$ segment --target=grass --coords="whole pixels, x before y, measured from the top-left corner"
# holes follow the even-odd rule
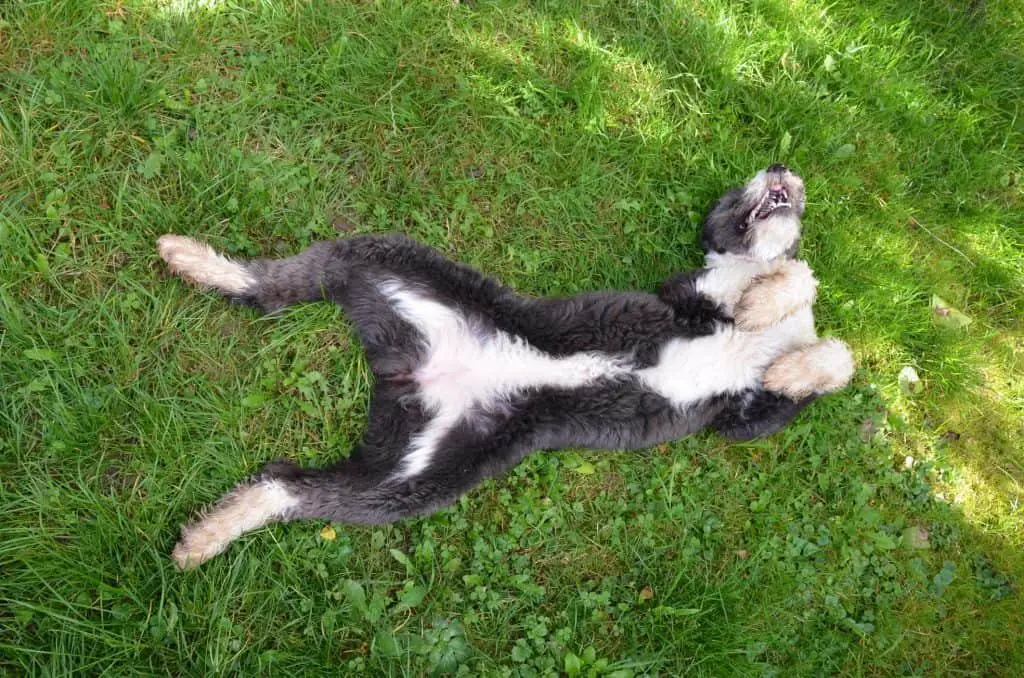
[[[568,2],[310,2],[299,0],[52,0],[7,3],[0,11],[0,669],[13,674],[318,675],[324,673],[507,675],[1020,675],[1024,670],[1020,584],[1024,579],[1024,337],[1024,126],[1024,10],[1013,0],[968,3],[678,0]],[[197,234],[236,254],[292,253],[315,239],[360,231],[402,229],[533,294],[566,293],[608,287],[650,289],[670,272],[700,264],[695,238],[702,211],[726,188],[779,159],[805,175],[809,198],[804,254],[821,279],[818,326],[852,344],[860,367],[849,390],[821,401],[772,439],[737,445],[707,434],[636,454],[542,453],[436,516],[375,529],[307,522],[262,529],[196,572],[177,574],[168,558],[180,522],[265,461],[283,456],[318,465],[345,454],[360,434],[370,383],[358,346],[337,310],[313,305],[267,320],[170,280],[154,255],[154,239],[163,232]],[[938,295],[973,321],[951,329],[930,306]],[[902,391],[896,375],[910,365],[921,375],[921,389]]]

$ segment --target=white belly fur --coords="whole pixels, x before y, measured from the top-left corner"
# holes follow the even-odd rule
[[[455,310],[406,289],[397,281],[388,281],[379,288],[391,301],[396,311],[424,335],[427,356],[415,374],[423,403],[434,415],[428,426],[415,437],[406,456],[401,476],[410,478],[426,468],[438,443],[471,407],[487,409],[497,408],[512,395],[530,387],[550,386],[568,388],[583,386],[602,377],[625,373],[629,370],[621,359],[596,353],[581,353],[561,358],[552,357],[517,337],[498,331],[483,335],[474,331],[469,322]]]

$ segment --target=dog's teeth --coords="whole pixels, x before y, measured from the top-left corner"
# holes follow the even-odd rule
[[[766,209],[766,205],[770,199],[770,191],[765,193],[760,201],[750,212],[747,217],[746,222],[748,225],[757,219],[762,218],[770,212],[770,208]]]

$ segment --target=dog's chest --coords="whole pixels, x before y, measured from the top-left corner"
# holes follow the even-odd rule
[[[722,327],[714,335],[692,339],[676,339],[663,345],[657,365],[641,372],[641,376],[650,387],[678,406],[682,406],[723,393],[734,393],[760,386],[764,372],[774,359],[792,349],[814,340],[813,312],[810,306],[806,306],[772,326],[754,331],[743,331],[733,326]],[[721,306],[726,315],[732,316],[744,292],[755,278],[772,270],[772,262],[741,258],[718,257],[723,264],[709,268],[698,281],[698,290]]]
[[[690,339],[673,339],[662,346],[657,364],[652,367],[637,371],[637,375],[648,387],[679,407],[684,407],[724,393],[736,393],[759,386],[765,370],[773,360],[787,351],[806,342],[807,329],[813,323],[809,309],[785,320],[776,326],[755,332],[743,332],[731,326],[721,328],[712,335]]]
[[[743,293],[748,287],[754,278],[769,271],[771,267],[770,262],[741,258],[729,258],[726,265],[718,265],[709,269],[702,275],[697,284],[698,291],[712,299],[721,306],[726,314],[731,316]],[[725,258],[717,255],[709,255],[709,260],[716,256],[720,259]]]
[[[814,341],[813,312],[810,306],[806,306],[772,326],[754,331],[743,331],[731,326],[723,326],[711,336],[672,340],[662,346],[657,364],[638,373],[649,387],[680,407],[727,392],[738,392],[759,386],[764,372],[774,359],[792,349]],[[721,306],[726,315],[732,316],[742,295],[756,277],[771,271],[772,262],[741,258],[720,258],[726,265],[717,265],[707,270],[698,282],[698,290]]]

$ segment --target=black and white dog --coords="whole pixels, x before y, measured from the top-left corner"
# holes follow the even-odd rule
[[[795,259],[804,205],[803,180],[783,166],[774,165],[719,200],[705,220],[702,236],[707,268],[670,277],[657,293],[601,292],[562,298],[527,298],[403,235],[366,235],[315,244],[294,257],[241,263],[226,258],[191,238],[167,234],[158,240],[159,253],[174,273],[269,313],[300,302],[330,300],[343,306],[366,349],[376,382],[365,438],[346,460],[324,469],[304,469],[277,461],[230,492],[184,532],[172,555],[180,568],[191,568],[224,551],[232,540],[269,522],[316,518],[352,523],[384,523],[434,511],[451,503],[485,479],[506,471],[534,450],[573,447],[614,449],[646,447],[711,427],[734,439],[762,436],[780,429],[814,398],[847,385],[854,367],[848,348],[838,340],[818,340],[811,311],[817,284],[808,265]]]

